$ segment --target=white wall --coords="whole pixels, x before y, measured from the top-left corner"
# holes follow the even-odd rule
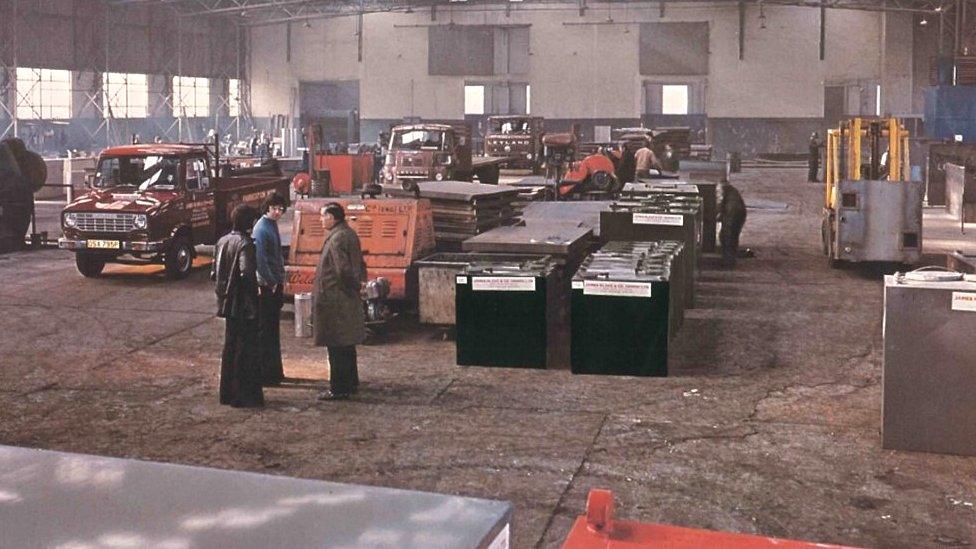
[[[408,115],[430,118],[462,118],[464,78],[427,75],[427,24],[529,24],[531,40],[530,73],[523,80],[531,84],[532,113],[552,118],[637,118],[642,110],[642,81],[651,78],[638,75],[638,25],[619,22],[709,21],[710,25],[710,55],[706,109],[708,117],[814,118],[823,116],[823,83],[881,79],[883,41],[881,13],[828,9],[826,60],[819,60],[819,9],[775,6],[765,7],[766,29],[760,29],[758,6],[751,5],[746,12],[745,59],[738,60],[739,17],[736,5],[668,4],[665,18],[658,18],[658,3],[626,7],[591,4],[585,17],[578,17],[576,3],[553,6],[528,3],[513,7],[508,17],[502,7],[492,12],[442,6],[432,23],[428,9],[411,14],[373,14],[365,16],[363,62],[357,60],[356,17],[311,21],[311,28],[292,24],[292,62],[285,63],[285,25],[252,28],[252,106],[254,115],[297,114],[296,91],[299,80],[360,80],[362,118],[369,119],[398,119]],[[606,21],[609,14],[617,25],[563,25],[569,23]],[[896,41],[888,39],[889,50]]]

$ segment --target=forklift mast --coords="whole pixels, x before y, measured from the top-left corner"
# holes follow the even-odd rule
[[[898,118],[865,118],[857,117],[842,122],[838,129],[832,129],[827,131],[825,178],[825,206],[832,210],[837,208],[837,184],[843,180],[874,180],[905,181],[910,173],[908,147],[909,133]],[[886,162],[882,165],[882,155],[888,153]]]

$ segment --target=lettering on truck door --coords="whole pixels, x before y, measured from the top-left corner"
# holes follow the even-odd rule
[[[187,210],[196,243],[211,244],[216,241],[216,208],[208,162],[205,157],[196,157],[185,160],[185,178],[188,195]]]

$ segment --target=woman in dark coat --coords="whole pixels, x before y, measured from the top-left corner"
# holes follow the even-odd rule
[[[237,407],[259,407],[264,405],[258,351],[256,347],[258,328],[258,286],[256,276],[256,263],[255,246],[249,234],[258,214],[254,207],[240,205],[232,212],[232,231],[217,242],[215,249],[215,260],[211,276],[216,282],[218,316],[225,319],[225,339],[222,357],[219,394],[219,403]]]

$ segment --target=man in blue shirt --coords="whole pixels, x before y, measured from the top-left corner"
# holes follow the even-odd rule
[[[277,223],[284,213],[288,203],[287,198],[276,192],[266,198],[262,206],[264,214],[255,225],[252,234],[256,249],[257,263],[257,279],[259,287],[258,312],[258,349],[262,383],[265,387],[279,385],[284,378],[281,355],[280,340],[280,313],[283,303],[283,289],[285,280],[284,261],[280,236]]]

